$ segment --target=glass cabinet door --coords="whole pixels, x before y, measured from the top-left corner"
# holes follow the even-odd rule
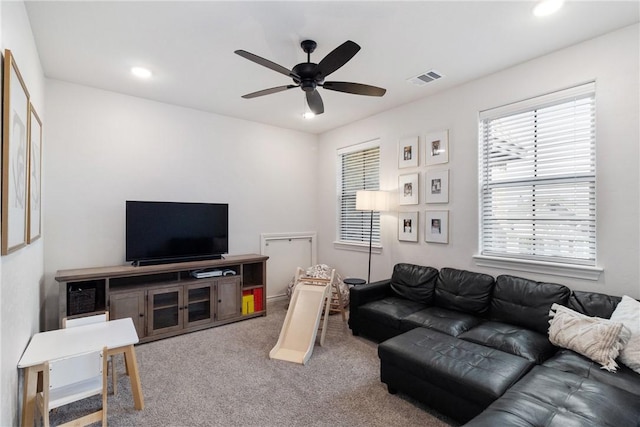
[[[214,298],[213,294],[214,286],[212,282],[192,284],[187,287],[187,299],[186,326],[192,326],[200,324],[209,323],[213,320]]]
[[[148,291],[148,311],[149,315],[148,322],[148,330],[150,335],[178,330],[183,328],[183,286],[153,290]]]

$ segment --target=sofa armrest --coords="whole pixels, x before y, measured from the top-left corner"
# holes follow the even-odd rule
[[[390,285],[391,279],[386,279],[384,280],[365,285],[354,286],[350,288],[350,310],[351,310],[372,301],[378,300],[384,298],[393,294],[393,292]]]
[[[359,312],[359,307],[370,302],[382,299],[386,297],[394,294],[394,293],[390,285],[391,279],[384,280],[365,285],[354,286],[350,288],[349,307],[349,321],[348,323],[354,335],[358,335],[360,327],[359,327],[361,320]]]

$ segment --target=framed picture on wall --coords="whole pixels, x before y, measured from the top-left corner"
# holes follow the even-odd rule
[[[425,203],[448,203],[449,199],[449,170],[433,171],[427,171],[425,174]]]
[[[398,147],[398,167],[400,168],[417,167],[419,163],[419,136],[413,136],[411,137],[403,138],[399,140]]]
[[[399,175],[399,186],[398,205],[414,205],[418,204],[419,200],[419,173],[414,173],[412,174]]]
[[[449,221],[449,214],[448,210],[443,210],[435,211],[425,211],[425,241],[432,243],[448,243]]]
[[[3,114],[2,174],[2,231],[1,254],[5,255],[26,246],[27,216],[28,136],[29,94],[12,54],[7,48],[4,53],[3,100],[4,105]]]
[[[30,243],[39,238],[41,234],[41,170],[42,148],[42,123],[32,104],[30,104],[29,125],[29,168],[28,191],[28,212],[27,235],[27,243]]]
[[[418,242],[418,224],[419,226],[418,217],[418,212],[417,211],[413,212],[398,212],[398,240],[403,241],[414,242]]]
[[[441,131],[427,134],[425,140],[426,145],[425,148],[425,165],[431,165],[448,163],[449,159],[449,151],[448,130]]]

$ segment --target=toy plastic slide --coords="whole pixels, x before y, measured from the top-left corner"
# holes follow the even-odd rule
[[[269,353],[270,358],[305,364],[311,356],[315,342],[317,332],[324,308],[328,314],[330,300],[329,296],[330,284],[324,285],[313,285],[300,283],[296,286],[276,345]],[[328,316],[325,316],[321,337],[320,345],[323,345],[326,326]]]

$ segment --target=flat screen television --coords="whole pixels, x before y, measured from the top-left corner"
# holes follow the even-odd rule
[[[214,203],[195,203],[148,201],[126,201],[126,260],[136,265],[168,263],[221,258],[228,250],[228,204]]]

